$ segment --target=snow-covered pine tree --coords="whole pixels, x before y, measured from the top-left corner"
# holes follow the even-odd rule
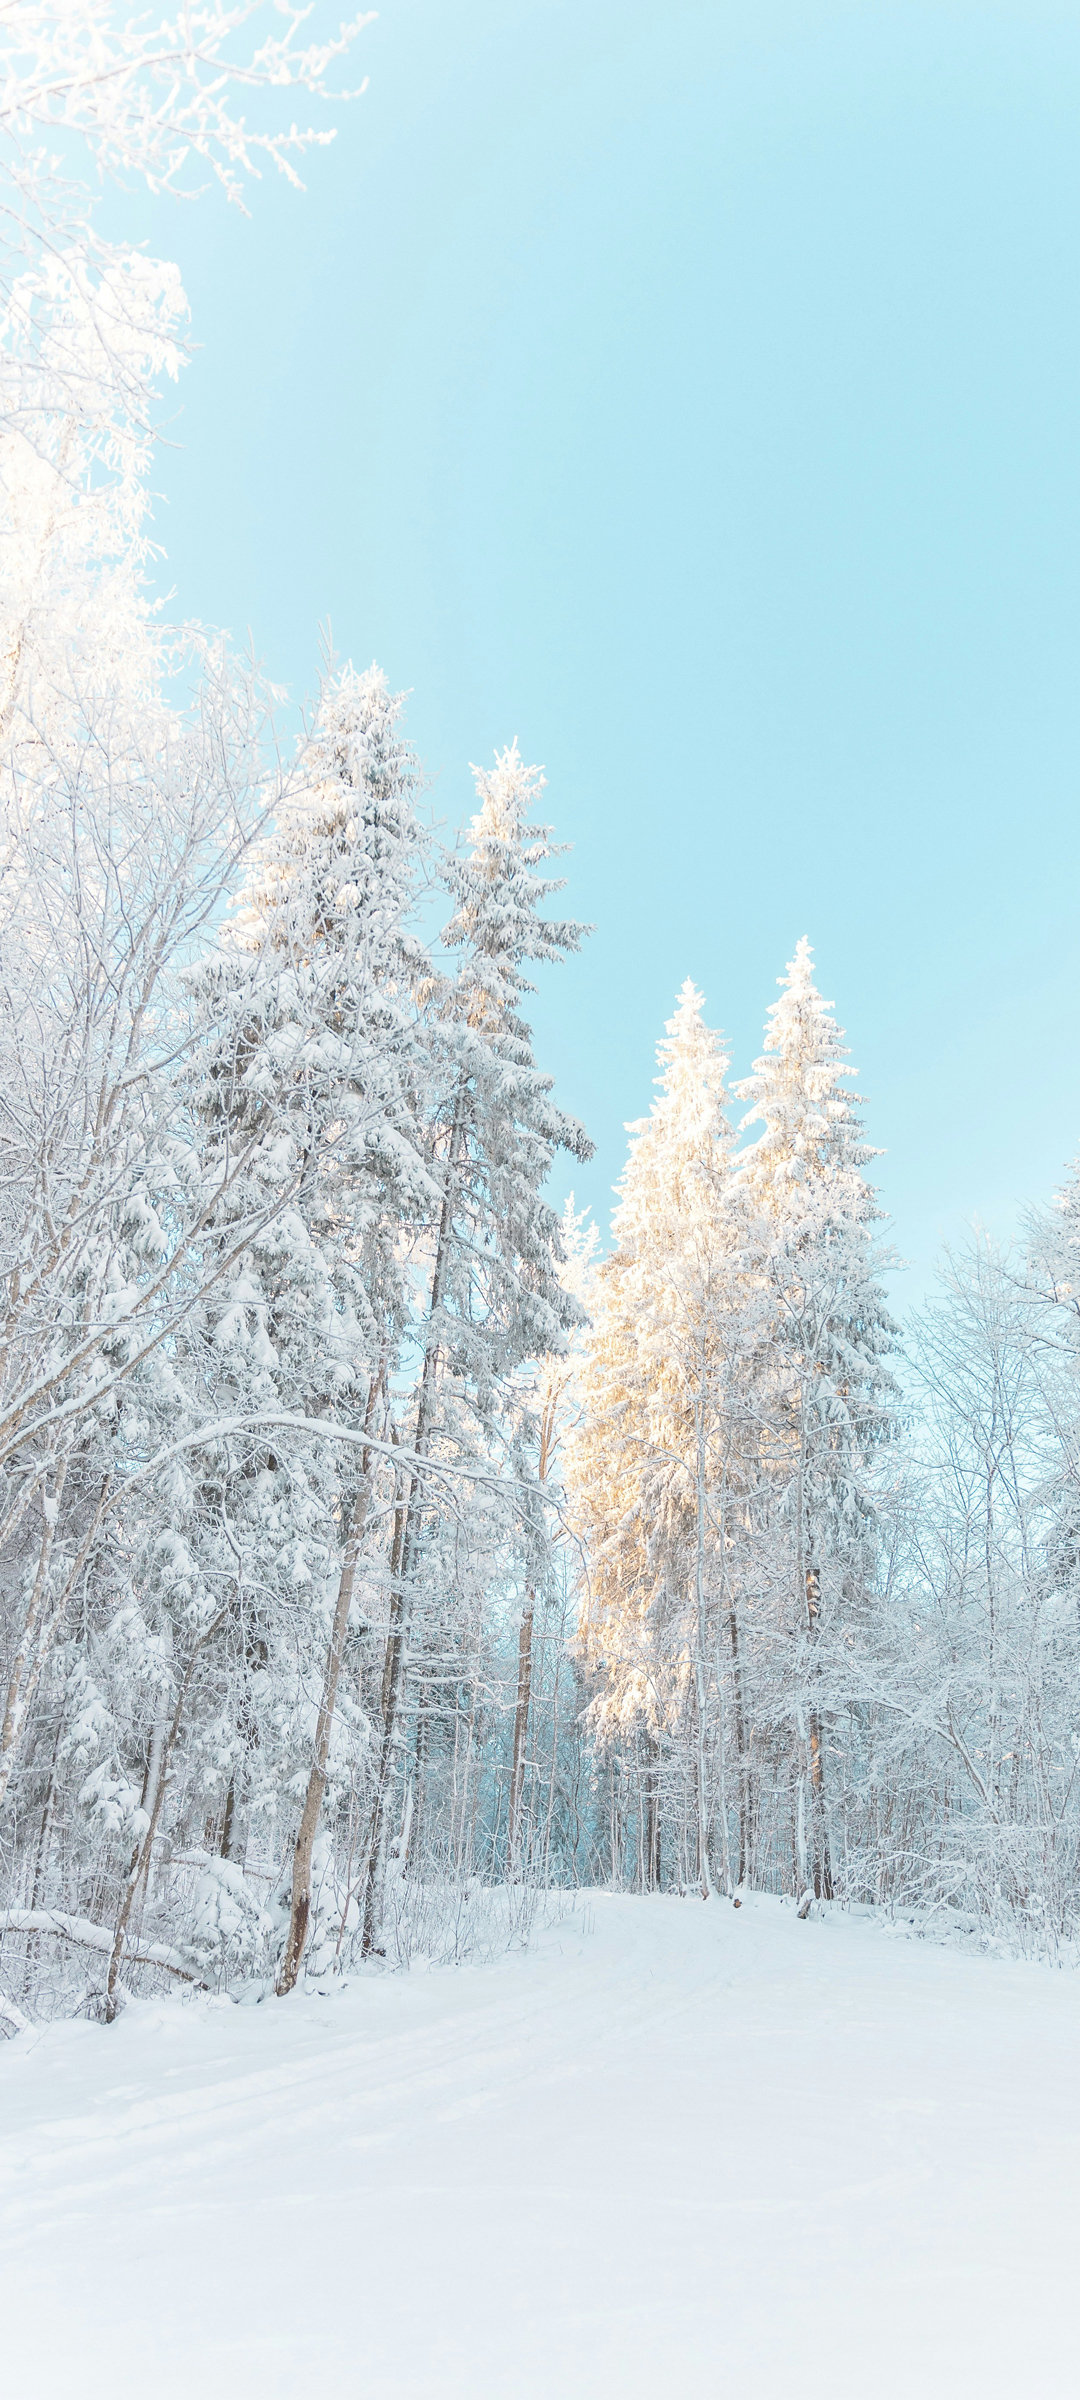
[[[732,1134],[724,1115],[726,1058],[718,1036],[704,1025],[702,996],[687,982],[658,1051],[660,1094],[647,1118],[635,1125],[613,1225],[615,1248],[598,1272],[583,1382],[584,1418],[573,1449],[572,1486],[591,1561],[581,1629],[585,1656],[603,1675],[594,1715],[608,1736],[634,1731],[646,1745],[648,1883],[657,1872],[656,1755],[680,1745],[687,1764],[693,1836],[690,1872],[712,1889],[711,1836],[723,1879],[731,1886],[725,1718],[730,1713],[741,1775],[744,1746],[736,1558],[745,1517],[743,1395],[753,1330],[743,1260],[743,1236],[731,1166]],[[730,1652],[730,1691],[721,1648],[722,1636]]]
[[[882,1212],[863,1171],[874,1154],[865,1143],[855,1097],[842,1088],[851,1071],[839,1032],[813,981],[811,946],[803,938],[769,1012],[764,1053],[737,1092],[752,1103],[743,1124],[762,1128],[739,1167],[737,1182],[755,1223],[751,1268],[773,1319],[759,1383],[758,1406],[779,1621],[791,1638],[791,1667],[778,1706],[794,1722],[797,1760],[793,1848],[801,1896],[831,1891],[823,1733],[829,1705],[822,1640],[864,1596],[873,1575],[877,1530],[873,1477],[880,1452],[896,1433],[897,1386],[885,1362],[898,1337],[881,1284],[882,1259],[873,1234]]]
[[[532,818],[546,781],[541,770],[523,765],[516,744],[498,757],[493,771],[474,770],[480,806],[469,827],[469,850],[445,861],[445,874],[455,905],[442,945],[461,959],[441,1020],[455,1163],[451,1189],[465,1238],[449,1245],[443,1328],[434,1332],[447,1367],[467,1386],[480,1421],[521,1363],[560,1349],[582,1312],[564,1283],[560,1218],[540,1190],[559,1149],[585,1162],[593,1147],[581,1126],[552,1100],[552,1078],[536,1066],[530,1027],[520,1012],[523,999],[535,989],[528,968],[559,963],[578,948],[588,927],[540,913],[566,879],[542,873],[546,861],[559,853],[548,826]],[[482,1290],[473,1287],[474,1255],[482,1259]]]
[[[194,979],[208,1031],[199,1099],[211,1180],[231,1145],[254,1143],[239,1205],[264,1207],[266,1228],[243,1252],[203,1324],[213,1407],[203,1470],[211,1486],[221,1479],[233,1537],[250,1550],[249,1585],[286,1596],[317,1516],[323,1573],[304,1575],[310,1640],[326,1643],[293,1867],[289,1928],[278,1988],[291,1989],[304,1952],[313,1904],[311,1877],[357,1569],[364,1544],[377,1459],[385,1449],[388,1384],[408,1317],[403,1240],[430,1215],[439,1193],[422,1155],[422,1110],[429,1070],[421,999],[432,971],[411,924],[428,868],[428,838],[418,818],[419,771],[399,729],[400,706],[376,669],[359,676],[348,668],[329,684],[303,762],[302,783],[254,861],[234,930]],[[216,1225],[220,1242],[233,1244],[232,1201]],[[238,1738],[233,1776],[244,1763]]]
[[[542,1185],[559,1148],[585,1160],[592,1149],[580,1126],[553,1103],[551,1079],[535,1066],[530,1028],[520,1013],[531,963],[555,963],[578,946],[584,928],[540,914],[544,904],[563,884],[540,871],[554,852],[550,828],[532,820],[544,777],[523,763],[514,744],[488,773],[475,769],[479,809],[470,826],[468,851],[444,860],[444,875],[455,905],[442,941],[449,954],[461,953],[457,973],[434,999],[427,1018],[438,1077],[428,1123],[428,1154],[441,1191],[417,1278],[420,1369],[403,1414],[412,1458],[423,1463],[438,1446],[446,1463],[489,1471],[519,1411],[516,1379],[523,1363],[562,1349],[581,1312],[562,1282],[559,1216],[542,1197]],[[440,1513],[433,1481],[414,1466],[403,1479],[393,1558],[392,1615],[383,1682],[380,1763],[370,1837],[364,1914],[366,1947],[379,1947],[391,1800],[402,1740],[404,1648],[428,1529]],[[418,1725],[418,1767],[423,1770],[423,1728]]]

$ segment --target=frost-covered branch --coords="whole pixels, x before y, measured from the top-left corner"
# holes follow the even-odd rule
[[[109,1956],[114,1948],[114,1936],[111,1930],[58,1910],[28,1910],[10,1908],[0,1911],[0,1930],[33,1934],[53,1934],[75,1946]],[[169,1945],[153,1942],[137,1943],[123,1949],[123,1963],[128,1966],[154,1966],[195,1985],[201,1985],[203,1980],[196,1969]]]
[[[241,173],[257,174],[262,159],[297,181],[293,159],[333,139],[332,130],[253,128],[238,111],[237,93],[296,93],[347,99],[358,94],[331,90],[327,81],[376,12],[359,12],[321,40],[306,39],[314,8],[264,0],[192,0],[174,13],[132,15],[113,0],[0,0],[0,132],[25,148],[27,176],[47,173],[45,158],[29,146],[40,135],[82,136],[101,174],[139,176],[151,189],[184,192],[193,160],[209,168],[232,200],[241,200]]]

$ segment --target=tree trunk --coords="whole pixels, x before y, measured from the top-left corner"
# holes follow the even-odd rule
[[[520,1813],[523,1790],[532,1682],[532,1654],[535,1605],[535,1589],[527,1584],[519,1637],[519,1672],[515,1715],[507,1848],[508,1873],[511,1881],[516,1881],[520,1840]],[[551,1392],[543,1409],[540,1428],[537,1480],[542,1485],[546,1483],[555,1434],[557,1395]]]
[[[822,1729],[819,1714],[811,1707],[808,1717],[808,1754],[809,1796],[812,1813],[812,1879],[815,1898],[831,1899],[834,1893],[824,1798],[824,1775]],[[816,1638],[820,1621],[820,1569],[814,1564],[806,1569],[806,1602],[809,1637],[812,1643]]]
[[[411,1475],[408,1493],[394,1530],[398,1554],[396,1573],[392,1559],[390,1620],[382,1686],[383,1732],[368,1841],[363,1910],[362,1955],[380,1955],[388,1814],[397,1752],[404,1649],[410,1601],[410,1589],[419,1541],[419,1512],[424,1492],[424,1475],[419,1463]],[[438,1339],[430,1336],[442,1304],[449,1267],[456,1187],[455,1181],[463,1137],[464,1089],[455,1104],[429,1303],[429,1333],[418,1397],[413,1449],[417,1462],[426,1457],[433,1424],[437,1387]]]
[[[523,1789],[531,1691],[534,1594],[528,1590],[522,1616],[519,1639],[518,1683],[515,1716],[507,1846],[508,1873],[511,1883],[518,1879],[521,1801]]]
[[[229,1778],[218,1846],[220,1856],[227,1860],[231,1860],[233,1855],[233,1843],[236,1824],[236,1781],[235,1772]]]
[[[829,1899],[833,1897],[833,1879],[827,1821],[825,1813],[823,1749],[821,1719],[812,1711],[809,1718],[809,1777],[813,1808],[813,1880],[815,1897]]]
[[[794,1895],[802,1912],[804,1902],[812,1895],[808,1870],[806,1830],[806,1797],[807,1779],[805,1767],[805,1735],[801,1709],[797,1712],[796,1731],[796,1756],[794,1764],[793,1857],[793,1881]]]
[[[430,1697],[424,1665],[424,1658],[422,1653],[418,1665],[418,1678],[413,1777],[412,1782],[412,1807],[407,1840],[403,1838],[399,1851],[399,1866],[402,1874],[408,1869],[412,1860],[421,1861],[424,1835],[424,1816],[430,1728]]]
[[[705,1453],[704,1398],[699,1394],[697,1417],[696,1535],[695,1566],[696,1636],[694,1662],[696,1706],[695,1785],[696,1799],[697,1871],[703,1899],[710,1898],[713,1889],[709,1861],[709,1819],[706,1750],[705,1619]],[[725,1822],[723,1833],[726,1859],[727,1831]],[[719,1738],[722,1744],[723,1734],[720,1725]]]
[[[365,1525],[370,1485],[370,1452],[363,1453],[360,1485],[354,1501],[346,1537],[315,1738],[315,1751],[294,1851],[289,1929],[276,1983],[277,1996],[286,1996],[296,1984],[310,1926],[311,1906],[311,1870],[314,1846],[327,1779],[327,1762],[359,1549]],[[376,1398],[382,1383],[380,1378],[371,1385],[364,1429],[370,1431]]]
[[[366,1855],[362,1932],[362,1956],[381,1955],[382,1908],[388,1811],[394,1772],[406,1620],[406,1577],[412,1565],[409,1538],[410,1503],[407,1498],[396,1513],[392,1553],[390,1617],[382,1683],[381,1706],[383,1729]]]
[[[734,1598],[729,1593],[728,1626],[732,1662],[734,1715],[737,1753],[739,1833],[738,1887],[742,1887],[748,1879],[750,1864],[750,1778],[741,1646]]]
[[[645,1738],[644,1795],[645,1887],[648,1892],[660,1890],[659,1750],[659,1746],[648,1733]]]

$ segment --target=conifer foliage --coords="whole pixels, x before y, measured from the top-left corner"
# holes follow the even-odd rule
[[[584,1414],[573,1457],[572,1475],[591,1567],[582,1629],[586,1654],[604,1678],[593,1712],[599,1724],[632,1726],[638,1735],[636,1770],[648,1823],[646,1876],[651,1885],[657,1877],[657,1800],[661,1763],[687,1741],[693,1808],[694,1871],[710,1890],[713,1782],[723,1777],[724,1735],[718,1627],[731,1537],[728,1526],[740,1429],[733,1376],[745,1339],[738,1214],[731,1168],[733,1135],[724,1115],[726,1057],[702,1019],[703,997],[687,982],[659,1050],[660,1094],[649,1117],[635,1126],[614,1224],[615,1248],[598,1275],[583,1383]],[[723,1812],[719,1820],[724,1879],[730,1881]]]
[[[879,1451],[896,1434],[896,1387],[886,1362],[898,1332],[885,1304],[872,1230],[881,1213],[862,1170],[870,1161],[852,1095],[846,1094],[843,1040],[813,982],[810,947],[803,939],[769,1015],[765,1051],[739,1093],[752,1104],[743,1123],[761,1129],[739,1172],[754,1223],[753,1270],[767,1308],[771,1336],[757,1395],[765,1505],[780,1622],[786,1618],[792,1639],[791,1706],[796,1738],[795,1854],[802,1889],[829,1896],[832,1886],[825,1770],[825,1654],[872,1587],[879,1534],[874,1484]]]
[[[702,997],[687,985],[660,1051],[661,1097],[633,1135],[609,1259],[600,1273],[585,1379],[586,1412],[573,1472],[592,1569],[582,1637],[602,1684],[592,1711],[600,1728],[638,1727],[647,1884],[658,1876],[658,1793],[679,1873],[694,1875],[704,1892],[772,1870],[787,1849],[801,1896],[832,1892],[825,1754],[831,1705],[828,1660],[872,1590],[878,1556],[877,1453],[895,1431],[895,1393],[885,1358],[895,1339],[873,1247],[876,1201],[861,1172],[869,1158],[851,1099],[843,1093],[844,1053],[802,942],[768,1022],[765,1053],[742,1091],[761,1134],[740,1154],[724,1111],[724,1058],[702,1021]]]

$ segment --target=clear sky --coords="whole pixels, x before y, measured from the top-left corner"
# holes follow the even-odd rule
[[[1078,640],[1080,609],[1080,2],[930,0],[388,0],[360,47],[370,85],[298,196],[264,185],[249,223],[214,201],[144,215],[151,246],[181,260],[201,352],[182,384],[158,523],[179,610],[253,636],[270,672],[300,692],[315,681],[319,622],[329,617],[337,650],[411,688],[410,725],[451,823],[469,811],[469,765],[512,737],[548,770],[551,818],[572,846],[568,908],[598,928],[579,961],[547,980],[535,1008],[539,1055],[598,1143],[596,1166],[574,1179],[604,1224],[630,1118],[649,1105],[655,1041],[689,972],[747,1072],[782,965],[806,931],[858,1066],[895,1238],[921,1287],[939,1242],[972,1215],[1005,1232],[1024,1198],[1045,1198],[1080,1143]]]

